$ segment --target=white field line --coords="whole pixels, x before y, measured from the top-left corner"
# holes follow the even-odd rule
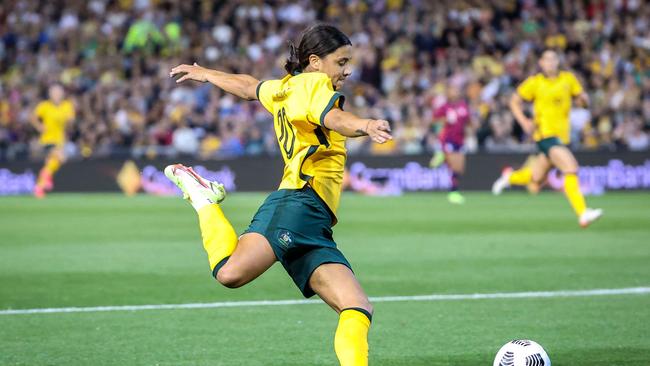
[[[428,295],[371,297],[370,301],[375,303],[386,302],[431,301],[446,301],[496,299],[556,298],[565,297],[583,297],[625,295],[637,295],[650,294],[650,287],[636,287],[632,288],[577,290],[544,291],[538,292],[486,293],[464,294],[434,294]],[[249,301],[236,301],[205,303],[165,304],[139,305],[111,306],[85,307],[46,308],[24,309],[12,309],[0,310],[0,315],[42,314],[123,311],[194,309],[266,306],[299,305],[323,303],[321,300],[271,300]]]

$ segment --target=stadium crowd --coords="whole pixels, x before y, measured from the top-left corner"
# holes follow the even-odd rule
[[[390,154],[431,152],[436,143],[431,111],[444,99],[448,85],[462,86],[475,120],[466,142],[470,151],[525,151],[533,147],[511,115],[506,103],[517,84],[537,70],[538,52],[548,47],[560,51],[564,67],[576,72],[591,98],[590,108],[573,108],[571,118],[574,148],[647,150],[650,145],[650,7],[642,0],[534,1],[530,0],[454,1],[394,0],[270,1],[219,1],[93,0],[85,2],[10,0],[0,3],[0,160],[27,157],[37,152],[37,133],[29,122],[36,104],[45,98],[48,85],[60,82],[76,106],[76,119],[69,129],[68,154],[84,157],[122,154],[150,157],[168,154],[189,154],[205,158],[277,153],[271,117],[259,104],[241,101],[206,84],[177,84],[167,75],[171,67],[181,63],[193,63],[230,72],[248,73],[262,79],[283,77],[288,40],[294,38],[302,29],[318,20],[337,25],[352,38],[356,68],[345,88],[346,108],[362,115],[388,119],[393,127],[395,142],[383,145],[370,145],[367,139],[350,139],[350,153]]]

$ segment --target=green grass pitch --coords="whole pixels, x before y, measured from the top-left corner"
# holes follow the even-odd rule
[[[343,195],[339,223],[334,229],[336,242],[352,263],[363,286],[371,296],[449,294],[602,289],[650,286],[650,195],[646,193],[612,193],[587,199],[591,206],[605,208],[605,216],[588,230],[580,229],[563,195],[547,192],[536,197],[514,192],[496,198],[484,193],[470,193],[464,206],[449,206],[443,194],[411,194],[400,197],[375,198],[349,194]],[[248,300],[301,299],[300,294],[278,263],[252,284],[233,291],[219,286],[211,279],[193,209],[180,199],[142,196],[55,194],[41,201],[26,197],[0,198],[0,310],[113,305],[170,304]],[[0,365],[336,365],[332,338],[338,316],[323,304],[197,309],[41,314],[0,315]],[[376,312],[370,335],[370,364],[376,366],[489,365],[500,346],[513,338],[530,338],[545,346],[554,365],[650,365],[650,294],[588,297],[569,297],[375,303]],[[234,194],[227,199],[223,207],[238,232],[246,227],[265,194]]]

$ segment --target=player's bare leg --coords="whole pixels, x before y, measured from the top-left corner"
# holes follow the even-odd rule
[[[373,309],[367,296],[351,270],[343,264],[334,263],[320,265],[311,276],[309,283],[314,292],[339,314],[339,322],[335,336],[335,350],[341,366],[368,366],[368,347],[367,336],[371,320]]]
[[[542,186],[546,179],[548,173],[552,167],[551,161],[547,158],[545,154],[539,153],[530,164],[531,174],[530,180],[527,185],[528,191],[533,194],[537,194],[541,190]]]
[[[552,146],[549,151],[549,157],[553,165],[557,167],[564,175],[564,187],[567,198],[579,219],[579,223],[582,227],[586,227],[590,224],[598,219],[602,214],[602,210],[587,208],[584,197],[581,192],[577,174],[579,166],[574,156],[566,146]]]
[[[226,193],[222,184],[204,179],[191,169],[179,164],[168,166],[165,170],[165,175],[180,188],[183,193],[184,198],[190,202],[197,212],[204,246],[213,275],[220,283],[227,287],[232,288],[240,287],[256,278],[269,268],[277,259],[269,243],[262,235],[255,233],[244,234],[238,239],[232,226],[225,216],[219,205],[225,198]]]
[[[259,233],[246,233],[240,237],[237,245],[234,251],[225,263],[218,271],[215,278],[223,285],[230,288],[235,288],[240,287],[252,281],[263,273],[274,264],[277,259],[267,239]]]
[[[465,198],[458,192],[458,185],[460,177],[464,174],[465,168],[465,156],[463,153],[455,152],[447,152],[446,155],[446,161],[448,165],[452,172],[452,185],[451,190],[448,196],[448,200],[452,203],[461,204],[465,202]]]

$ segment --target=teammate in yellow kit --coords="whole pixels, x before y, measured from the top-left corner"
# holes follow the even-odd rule
[[[334,341],[335,351],[342,366],[360,366],[368,364],[368,348],[367,337],[373,309],[344,255],[338,250],[332,236],[332,228],[336,223],[346,155],[345,137],[369,136],[375,143],[383,143],[391,139],[389,123],[385,120],[363,119],[343,110],[344,96],[338,92],[351,72],[350,62],[352,50],[349,38],[336,28],[328,25],[316,25],[304,31],[297,49],[291,45],[291,54],[284,67],[288,74],[280,80],[259,81],[250,75],[230,74],[193,65],[181,65],[172,69],[170,75],[184,74],[178,81],[191,80],[209,82],[226,91],[247,100],[258,100],[273,115],[276,136],[285,164],[284,174],[278,190],[270,194],[259,209],[245,233],[238,237],[218,204],[226,197],[223,185],[200,178],[192,169],[179,164],[168,166],[164,172],[183,192],[197,212],[204,245],[213,275],[224,286],[233,288],[242,286],[258,277],[277,261],[281,263],[306,298],[317,294],[340,315]]]
[[[39,142],[43,146],[46,153],[45,163],[39,174],[37,182],[34,191],[34,195],[39,198],[45,197],[45,192],[53,189],[53,177],[65,160],[64,147],[66,140],[66,126],[73,121],[75,117],[75,111],[73,101],[65,99],[64,89],[61,85],[55,84],[50,87],[48,91],[49,99],[41,102],[36,106],[31,121],[33,126],[40,134]]]
[[[570,125],[569,116],[572,98],[576,98],[578,102],[588,105],[589,99],[576,77],[570,72],[559,70],[559,59],[556,51],[546,50],[538,62],[542,72],[527,78],[517,89],[510,99],[510,107],[516,119],[526,133],[530,134],[536,142],[540,152],[533,162],[516,171],[506,169],[493,186],[493,193],[499,195],[505,187],[512,185],[520,185],[529,186],[532,191],[538,191],[552,165],[558,168],[564,175],[564,189],[568,200],[578,217],[580,226],[586,227],[602,215],[602,210],[588,208],[581,192],[577,175],[579,167],[574,156],[567,146],[570,136]],[[529,119],[523,112],[522,101],[533,102],[533,120]]]

